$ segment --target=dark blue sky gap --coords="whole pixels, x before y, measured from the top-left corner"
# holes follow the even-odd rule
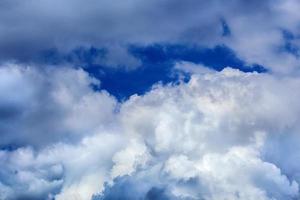
[[[283,52],[287,52],[299,58],[300,56],[300,49],[292,42],[295,40],[300,38],[300,35],[295,35],[291,32],[287,30],[282,30],[282,35],[285,41],[284,45],[279,49],[279,50]]]
[[[210,49],[197,46],[176,45],[166,44],[155,44],[148,46],[139,46],[133,45],[128,47],[129,52],[135,57],[140,60],[142,65],[133,70],[126,70],[123,68],[114,68],[107,66],[96,65],[94,60],[104,58],[107,52],[105,49],[99,49],[92,47],[88,49],[82,48],[77,48],[67,55],[60,55],[56,50],[51,50],[44,52],[41,61],[46,63],[57,64],[63,62],[74,63],[82,67],[91,75],[101,80],[101,89],[105,89],[111,94],[115,96],[120,100],[124,100],[134,94],[142,94],[149,90],[152,86],[154,84],[158,82],[165,84],[178,81],[178,76],[172,72],[175,63],[179,61],[188,61],[198,64],[202,64],[218,71],[223,69],[228,66],[239,69],[245,72],[250,72],[254,71],[261,72],[266,72],[265,68],[259,65],[247,66],[242,60],[238,58],[233,51],[225,46],[217,46]]]
[[[222,27],[223,31],[222,32],[222,36],[226,37],[231,35],[231,31],[228,25],[224,19],[221,19]]]

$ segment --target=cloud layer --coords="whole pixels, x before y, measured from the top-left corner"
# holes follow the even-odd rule
[[[300,6],[299,1],[293,0],[260,1],[256,0],[247,1],[237,0],[230,0],[225,3],[219,0],[207,1],[190,0],[186,2],[165,0],[161,1],[157,0],[146,2],[138,0],[130,0],[125,2],[102,0],[92,0],[88,2],[80,0],[67,0],[62,2],[58,0],[26,1],[17,0],[11,1],[5,0],[1,2],[0,14],[0,51],[2,62],[8,59],[32,62],[39,53],[51,49],[57,49],[61,52],[65,52],[79,46],[92,46],[109,49],[106,56],[100,58],[95,62],[112,67],[122,65],[131,68],[139,66],[140,61],[127,52],[127,46],[133,44],[145,45],[155,43],[196,44],[211,47],[218,45],[226,45],[234,50],[240,58],[248,63],[256,63],[271,68],[274,72],[285,73],[298,71],[299,65],[299,22],[300,16],[298,11]]]
[[[104,91],[93,89],[99,82],[80,69],[60,68],[39,68],[7,64],[0,68],[1,85],[0,94],[6,98],[1,99],[1,143],[0,160],[2,164],[0,171],[0,199],[56,199],[60,200],[75,199],[83,200],[90,199],[174,199],[206,199],[210,200],[225,199],[299,199],[299,131],[300,107],[298,103],[300,80],[296,77],[254,73],[245,73],[235,69],[227,68],[220,72],[208,70],[204,67],[186,63],[179,63],[177,70],[188,69],[192,74],[190,81],[177,84],[156,85],[146,94],[141,96],[133,95],[127,101],[120,103]],[[190,67],[179,68],[183,64]]]

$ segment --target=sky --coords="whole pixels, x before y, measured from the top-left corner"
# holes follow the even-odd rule
[[[300,41],[300,1],[296,0],[213,0],[209,1],[201,0],[127,0],[123,1],[109,0],[0,0],[0,200],[206,200],[300,200]]]

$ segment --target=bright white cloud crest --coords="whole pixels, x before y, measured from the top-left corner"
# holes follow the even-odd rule
[[[8,107],[15,111],[4,116],[0,128],[2,133],[1,145],[18,144],[22,146],[0,151],[0,199],[50,199],[54,197],[59,200],[76,199],[80,200],[94,199],[112,199],[122,194],[124,199],[150,199],[151,194],[159,191],[164,198],[177,199],[206,199],[210,200],[229,199],[299,199],[300,168],[299,164],[299,132],[300,106],[298,102],[300,95],[300,78],[279,76],[268,74],[246,73],[230,68],[226,68],[220,72],[205,70],[193,74],[189,82],[176,85],[156,85],[147,94],[140,96],[134,95],[122,103],[117,103],[115,99],[105,92],[92,90],[91,84],[100,84],[81,70],[58,68],[40,69],[15,65],[7,65],[0,68],[0,94],[8,98],[1,98],[0,108],[4,110]],[[29,126],[27,122],[34,118],[39,119]],[[14,121],[17,126],[8,126]],[[127,185],[126,194],[122,192]],[[59,141],[54,138],[59,137]]]

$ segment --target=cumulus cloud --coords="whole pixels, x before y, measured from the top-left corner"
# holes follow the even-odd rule
[[[59,164],[55,163],[47,162],[38,162],[35,158],[34,151],[30,148],[22,148],[12,152],[1,151],[0,156],[1,163],[3,163],[0,174],[1,174],[1,180],[0,189],[1,193],[0,198],[3,199],[45,199],[53,197],[54,194],[59,192],[61,187],[63,184],[63,166]]]
[[[95,192],[101,191],[104,181],[108,180],[109,175],[109,171],[112,167],[113,163],[111,158],[122,146],[125,141],[120,137],[114,134],[106,132],[102,132],[90,137],[85,137],[79,144],[71,144],[59,143],[47,147],[40,151],[27,147],[23,147],[13,151],[3,150],[0,151],[0,159],[3,165],[0,171],[0,183],[1,198],[6,200],[15,199],[60,199],[64,200],[69,199],[90,199]]]
[[[75,199],[81,200],[96,199],[167,199],[263,199],[295,199],[299,198],[299,131],[300,107],[298,103],[300,80],[297,76],[279,76],[272,74],[246,73],[228,67],[220,72],[206,70],[192,71],[191,79],[186,83],[163,85],[156,85],[145,95],[133,95],[127,101],[119,103],[104,91],[93,90],[92,85],[100,83],[81,70],[66,68],[47,68],[23,67],[16,65],[5,65],[0,68],[0,94],[8,98],[1,98],[1,143],[0,160],[2,164],[0,171],[0,198],[5,200],[18,199],[56,199],[60,200]],[[19,144],[14,148],[10,148],[11,144]]]
[[[90,77],[81,69],[76,70],[62,67],[60,68],[47,68],[39,69],[32,67],[24,67],[12,64],[7,64],[0,68],[0,93],[3,98],[0,99],[0,124],[1,138],[0,145],[32,145],[36,147],[59,141],[63,138],[71,141],[81,137],[80,135],[92,132],[102,128],[104,124],[114,123],[110,120],[112,120],[117,101],[105,91],[99,92],[94,92],[92,86],[98,87],[99,81]],[[98,121],[104,122],[100,125]]]
[[[295,166],[298,149],[289,150],[287,143],[297,140],[299,128],[298,124],[299,106],[295,97],[297,88],[300,83],[297,78],[277,77],[268,74],[246,73],[227,68],[220,73],[212,72],[193,76],[187,84],[181,84],[177,86],[158,86],[144,96],[133,96],[123,104],[120,114],[123,121],[123,130],[147,147],[147,152],[141,151],[128,164],[127,176],[117,177],[110,187],[106,187],[103,194],[98,196],[98,199],[116,199],[126,193],[125,187],[129,185],[128,190],[135,189],[129,195],[133,193],[137,195],[127,199],[135,199],[146,198],[149,191],[155,188],[164,191],[163,200],[166,196],[171,199],[283,199],[293,199],[298,198],[299,194],[297,169],[289,170],[289,166]],[[115,165],[124,169],[123,163],[115,161]],[[279,146],[282,147],[274,152],[269,147],[275,148]],[[123,158],[134,155],[129,151]],[[281,137],[286,138],[289,142],[282,142]],[[132,171],[132,166],[136,166],[136,170]],[[124,176],[124,170],[119,173]]]
[[[299,57],[285,49],[286,41],[283,32],[287,31],[294,36],[291,42],[296,50],[299,49],[298,41],[299,25],[299,0],[286,0],[266,1],[252,0],[247,2],[240,0],[230,0],[225,3],[219,0],[207,1],[189,0],[185,2],[178,0],[157,0],[146,2],[138,0],[132,0],[124,2],[103,0],[92,0],[88,3],[81,0],[66,1],[50,0],[37,1],[3,0],[0,7],[0,52],[2,60],[13,59],[30,62],[39,52],[53,48],[64,52],[79,46],[93,46],[108,49],[108,55],[95,60],[100,64],[112,66],[126,65],[130,68],[138,67],[140,61],[127,52],[126,46],[133,44],[145,45],[155,43],[175,43],[199,45],[210,47],[225,44],[234,50],[240,58],[250,63],[256,63],[266,66],[275,72],[284,73],[298,71],[299,65]],[[224,36],[224,24],[226,24],[228,34]]]
[[[114,184],[103,192],[103,196],[99,195],[99,199],[115,199],[127,193],[123,189],[129,184],[129,188],[141,188],[141,192],[134,190],[137,195],[128,199],[136,199],[145,198],[150,190],[156,187],[167,193],[170,199],[293,199],[298,198],[299,194],[297,169],[293,168],[293,172],[287,169],[294,164],[283,164],[289,161],[297,162],[296,156],[298,151],[294,147],[291,152],[286,145],[294,140],[299,141],[297,134],[299,130],[297,119],[299,108],[297,100],[290,95],[295,95],[299,81],[291,78],[279,78],[268,75],[245,73],[228,68],[219,73],[209,73],[205,75],[194,75],[189,83],[176,86],[163,87],[159,86],[144,96],[134,96],[122,106],[121,114],[125,125],[124,130],[130,135],[140,139],[141,144],[145,144],[151,156],[145,155],[140,160],[148,159],[148,164],[137,166],[135,172],[128,170],[129,178],[116,179]],[[276,151],[269,151],[268,146],[276,143],[280,143],[281,148]],[[284,155],[279,162],[274,159],[274,155]],[[284,137],[288,142],[283,143],[280,137]],[[138,161],[132,160],[131,166]],[[132,182],[136,185],[131,186]]]
[[[1,0],[0,5],[0,78],[0,200],[34,199],[40,200],[112,200],[116,199],[177,200],[207,199],[284,200],[300,199],[300,144],[300,122],[299,35],[300,5],[298,0],[253,1],[231,0],[225,2],[218,0],[207,1],[191,0],[158,0],[148,1],[132,0],[120,2],[108,0],[92,0],[88,2],[79,0],[43,0],[39,1]],[[176,63],[173,72],[183,76],[190,75],[189,82],[180,81],[166,85],[156,84],[145,95],[134,95],[121,103],[101,88],[101,80],[94,78],[80,68],[65,66],[38,66],[35,60],[42,52],[53,49],[64,55],[76,48],[94,47],[104,50],[92,57],[92,63],[113,67],[125,66],[132,70],[142,63],[127,50],[130,45],[145,46],[155,43],[165,44],[194,45],[205,47],[224,45],[230,48],[247,64],[260,64],[268,69],[268,73],[247,73],[227,67],[219,73],[204,66],[182,61]]]

